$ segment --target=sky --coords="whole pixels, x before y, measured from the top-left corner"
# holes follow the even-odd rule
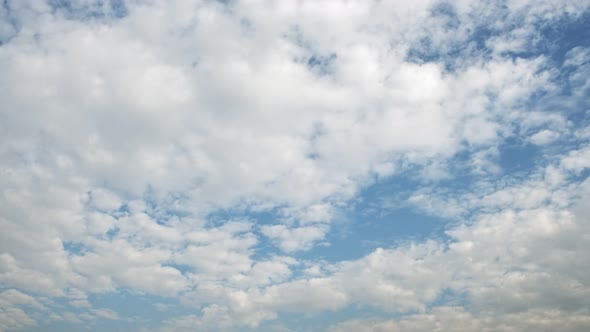
[[[590,0],[397,1],[359,0],[3,0],[0,4],[0,331],[50,332],[95,331],[169,332],[208,331],[325,331],[329,332],[428,331],[548,331],[581,332],[590,328]]]

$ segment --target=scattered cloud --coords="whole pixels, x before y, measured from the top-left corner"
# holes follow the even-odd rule
[[[590,153],[588,110],[590,59],[587,31],[590,2],[577,0],[507,1],[502,3],[418,1],[410,4],[399,2],[304,1],[258,2],[182,0],[145,2],[133,0],[37,1],[4,1],[0,6],[0,260],[0,331],[40,331],[59,321],[67,331],[79,331],[81,323],[98,332],[109,326],[138,331],[251,330],[288,330],[296,322],[313,330],[350,331],[415,331],[432,330],[531,331],[542,329],[581,331],[589,328],[590,265],[588,216]],[[133,302],[148,304],[141,315],[128,307]],[[430,229],[433,220],[442,219],[440,227]]]

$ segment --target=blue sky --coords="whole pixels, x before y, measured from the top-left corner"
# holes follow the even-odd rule
[[[106,331],[167,332],[198,331],[544,331],[586,331],[590,329],[590,229],[588,204],[590,200],[590,1],[549,0],[461,1],[278,1],[4,0],[0,9],[0,331]]]

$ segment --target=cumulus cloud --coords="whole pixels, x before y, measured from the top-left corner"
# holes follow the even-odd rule
[[[275,225],[271,226],[264,226],[261,230],[264,235],[272,240],[285,252],[290,252],[309,249],[315,244],[313,243],[323,239],[327,231],[326,227],[318,226],[310,226],[294,228],[288,228],[283,225]]]
[[[17,330],[61,321],[76,331],[81,323],[130,324],[144,331],[230,330],[289,327],[289,317],[317,317],[324,328],[339,331],[422,330],[435,329],[523,331],[558,327],[575,332],[588,327],[589,266],[587,209],[589,156],[587,110],[589,55],[587,44],[569,35],[588,24],[589,1],[508,1],[494,5],[476,1],[444,2],[297,1],[263,2],[179,0],[169,1],[25,1],[4,1],[0,7],[0,281],[0,330]],[[369,202],[377,210],[411,209],[421,215],[442,217],[448,223],[440,233],[359,249],[357,244],[389,232],[394,220],[374,221],[363,209]],[[126,297],[150,299],[154,310],[168,310],[165,322],[129,316],[94,300],[98,296],[117,302]],[[371,313],[341,322],[330,321],[332,311],[360,309]],[[359,230],[362,223],[371,223],[378,231]],[[394,313],[401,318],[394,320],[381,318]]]
[[[534,144],[539,145],[545,145],[550,143],[556,140],[559,136],[559,134],[555,132],[550,130],[544,129],[534,134],[530,137],[530,141]]]

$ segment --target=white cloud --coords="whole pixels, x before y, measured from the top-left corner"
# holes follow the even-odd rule
[[[585,1],[508,1],[505,7],[470,1],[456,2],[451,13],[435,15],[434,1],[403,2],[283,1],[274,4],[206,1],[126,2],[127,16],[118,18],[109,2],[88,0],[58,9],[43,1],[20,1],[0,6],[0,110],[0,283],[8,289],[0,297],[0,330],[36,325],[26,306],[41,308],[38,296],[65,297],[76,313],[63,308],[57,316],[71,322],[124,318],[109,309],[93,308],[87,295],[123,290],[182,299],[180,303],[199,308],[201,314],[169,319],[162,330],[230,329],[276,318],[279,312],[310,313],[335,310],[354,304],[388,312],[418,312],[413,318],[392,322],[371,322],[373,329],[430,329],[434,321],[446,326],[464,318],[466,329],[490,329],[488,317],[500,316],[507,329],[533,329],[528,323],[544,314],[575,329],[586,324],[584,316],[571,310],[588,297],[588,271],[582,268],[588,231],[583,214],[569,209],[578,196],[587,201],[587,193],[571,177],[590,167],[589,148],[572,151],[524,181],[506,176],[503,183],[493,183],[503,170],[498,165],[505,139],[519,139],[539,145],[570,139],[573,126],[559,110],[536,109],[527,102],[534,95],[558,96],[556,69],[546,55],[514,59],[503,57],[502,52],[523,50],[540,37],[532,23],[575,16],[588,8]],[[453,179],[454,171],[481,178],[469,193],[420,189],[408,203],[441,216],[467,219],[467,224],[448,226],[448,242],[432,240],[380,249],[355,260],[330,263],[303,260],[295,257],[327,243],[341,208],[352,208],[361,191],[376,182],[417,170],[428,183]],[[567,53],[564,65],[572,67],[571,84],[586,92],[587,49],[576,48]],[[465,295],[473,308],[428,308],[446,288]],[[486,41],[491,53],[482,57],[471,38],[480,26],[487,26],[498,35]],[[272,213],[270,224],[231,217],[232,211]],[[261,250],[267,240],[292,257],[277,256],[273,249]],[[426,54],[422,59],[411,59],[413,49]],[[453,168],[458,155],[466,155],[464,164]],[[429,52],[441,56],[428,61]],[[572,99],[586,97],[576,91]],[[356,321],[340,326],[359,326]]]
[[[112,310],[107,308],[103,308],[99,309],[91,309],[90,311],[96,315],[98,317],[107,319],[112,320],[118,320],[119,318],[118,314]]]
[[[544,145],[552,143],[554,141],[559,138],[559,133],[549,130],[545,129],[540,131],[539,131],[534,134],[530,137],[530,142],[531,142],[536,145]]]
[[[171,259],[169,251],[154,248],[138,249],[133,247],[123,239],[118,241],[98,243],[94,252],[79,256],[71,257],[72,267],[85,278],[81,279],[80,286],[93,291],[110,291],[119,286],[161,295],[174,295],[188,287],[187,279],[176,269],[162,264]]]
[[[5,331],[20,329],[37,325],[37,321],[18,306],[26,305],[38,309],[43,309],[44,307],[36,300],[32,297],[16,290],[7,290],[0,293],[0,331]]]
[[[585,256],[583,248],[588,232],[585,207],[589,196],[586,184],[572,187],[566,181],[534,189],[544,183],[533,180],[529,182],[519,182],[483,197],[483,202],[492,202],[503,208],[483,209],[474,215],[471,224],[457,226],[449,230],[450,243],[430,242],[405,245],[390,249],[379,249],[359,260],[324,266],[329,273],[321,277],[291,281],[269,287],[262,291],[240,292],[231,296],[230,310],[238,316],[253,312],[263,313],[276,310],[291,312],[317,312],[339,309],[351,304],[377,307],[381,310],[407,312],[412,311],[425,312],[399,321],[369,322],[350,322],[339,326],[344,330],[352,330],[363,325],[367,331],[394,330],[423,330],[434,324],[450,326],[460,321],[459,330],[482,329],[492,330],[499,325],[507,331],[533,330],[539,327],[537,317],[546,316],[545,326],[563,326],[575,332],[589,325],[586,315],[578,313],[590,291],[587,284],[589,273],[580,259]],[[532,190],[541,190],[550,201],[549,191],[557,192],[561,188],[569,188],[570,200],[581,195],[573,209],[559,204],[548,204],[529,199]],[[427,307],[436,300],[445,289],[465,295],[469,308]],[[505,192],[522,199],[507,201],[488,198],[501,196]],[[471,202],[479,206],[482,202]]]
[[[7,308],[3,308],[0,311],[0,329],[5,330],[21,329],[23,328],[37,325],[36,321],[28,315],[22,310],[14,307]]]
[[[308,226],[292,228],[289,228],[283,225],[273,225],[271,226],[264,226],[261,228],[261,232],[279,246],[284,252],[291,252],[303,250],[309,250],[318,241],[323,240],[329,228],[322,226]]]
[[[90,202],[93,206],[95,208],[99,210],[106,211],[110,211],[118,209],[121,205],[121,200],[117,196],[117,195],[112,192],[108,190],[102,189],[95,189],[90,192]]]

